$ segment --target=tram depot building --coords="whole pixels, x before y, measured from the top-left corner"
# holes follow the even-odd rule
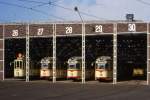
[[[68,64],[67,62],[69,58],[74,57],[81,57],[80,72],[81,83],[88,82],[86,78],[90,71],[95,71],[95,61],[98,57],[105,56],[109,56],[112,60],[111,69],[107,69],[112,71],[111,76],[112,80],[110,81],[114,84],[117,84],[117,82],[124,81],[135,80],[144,81],[148,86],[150,83],[150,23],[145,22],[141,21],[128,21],[100,21],[78,22],[71,22],[39,23],[10,23],[0,24],[0,80],[11,79],[9,78],[15,79],[14,74],[14,67],[12,63],[17,57],[20,52],[25,58],[25,63],[21,66],[25,66],[24,71],[24,77],[23,77],[25,81],[40,80],[40,72],[38,78],[31,77],[32,70],[35,69],[40,70],[41,63],[41,59],[45,57],[51,57],[53,62],[51,65],[52,66],[51,71],[52,78],[51,81],[55,82],[59,81],[57,71],[63,69],[67,70]],[[64,80],[67,80],[67,74],[64,75]],[[93,78],[90,79],[95,81],[95,74],[93,74]]]

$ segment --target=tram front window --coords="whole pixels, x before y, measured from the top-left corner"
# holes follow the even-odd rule
[[[23,61],[20,61],[20,65],[19,65],[22,70],[24,68],[23,63]]]
[[[14,68],[20,68],[20,64],[19,61],[15,61],[14,64]]]
[[[40,67],[44,68],[48,68],[48,63],[42,63],[42,66]]]
[[[105,64],[97,64],[96,69],[105,69],[106,65],[105,67]]]
[[[17,65],[15,60],[14,63],[14,68],[17,68]]]
[[[53,63],[49,63],[49,69],[52,69],[53,65]]]
[[[78,69],[82,68],[81,67],[79,63],[76,65],[77,70]]]
[[[76,69],[76,65],[75,64],[73,65],[69,65],[69,67],[67,68],[72,69]]]
[[[19,61],[16,61],[16,67],[19,68],[20,68],[20,64]]]

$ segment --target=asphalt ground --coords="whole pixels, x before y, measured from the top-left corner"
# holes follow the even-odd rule
[[[55,83],[53,83],[49,81],[33,81],[29,82],[19,81],[14,81],[10,80],[8,81],[0,81],[0,100],[143,100],[150,100],[150,86],[146,85],[136,84],[138,83],[132,84],[127,84],[127,82],[118,83],[117,85],[114,85],[110,83],[88,82],[90,83],[82,84],[79,82],[67,82],[63,81]]]

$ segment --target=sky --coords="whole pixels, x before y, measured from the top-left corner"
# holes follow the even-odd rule
[[[128,13],[134,14],[135,19],[138,20],[143,20],[149,22],[150,22],[150,12],[149,14],[150,6],[150,0],[0,0],[0,22],[21,22],[19,21],[28,22],[33,21],[37,22],[46,21],[73,21],[77,20],[79,21],[81,20],[77,12],[75,12],[73,8],[77,6],[82,18],[87,21],[88,20],[125,20],[125,15]]]

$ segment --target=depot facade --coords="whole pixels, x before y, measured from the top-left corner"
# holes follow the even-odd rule
[[[81,36],[82,38],[82,83],[85,83],[85,36],[104,35],[108,35],[108,34],[113,36],[113,83],[116,84],[117,82],[117,36],[120,34],[139,34],[144,33],[142,34],[147,34],[147,62],[147,84],[150,84],[150,24],[145,22],[139,22],[133,21],[135,22],[118,21],[112,22],[107,21],[105,22],[84,22],[86,23],[79,22],[53,23],[30,23],[32,24],[24,23],[19,23],[1,24],[0,27],[0,80],[5,80],[5,63],[4,65],[5,59],[5,39],[9,39],[22,38],[26,39],[26,79],[27,83],[30,79],[29,78],[29,69],[30,71],[29,64],[29,55],[30,55],[29,51],[30,47],[29,46],[29,42],[30,38],[46,37],[50,37],[53,38],[53,82],[56,82],[56,56],[56,38],[65,36],[69,37],[74,36]]]

